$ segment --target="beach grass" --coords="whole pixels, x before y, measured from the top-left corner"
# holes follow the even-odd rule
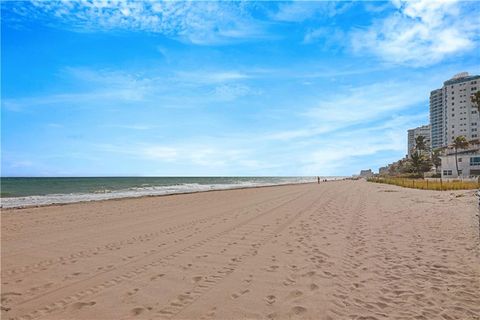
[[[463,190],[476,189],[480,188],[480,183],[477,181],[471,181],[451,180],[447,181],[437,180],[413,179],[409,178],[393,177],[373,177],[366,180],[370,181],[368,182],[381,183],[395,185],[403,187],[410,188],[429,190],[437,190],[441,191],[452,190]]]

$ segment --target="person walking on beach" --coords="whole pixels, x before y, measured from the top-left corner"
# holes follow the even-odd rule
[[[320,182],[320,179],[318,175],[317,177],[317,184],[321,183]]]

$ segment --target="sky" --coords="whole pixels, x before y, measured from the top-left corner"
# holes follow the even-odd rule
[[[350,175],[369,168],[376,169],[405,156],[407,147],[407,129],[429,123],[429,93],[459,72],[480,73],[480,3],[472,1],[310,2],[144,2],[92,1],[1,1],[1,176],[303,176]]]

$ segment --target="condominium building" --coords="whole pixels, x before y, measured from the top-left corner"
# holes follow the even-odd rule
[[[469,140],[474,140],[479,138],[480,119],[478,109],[472,105],[471,99],[471,95],[480,90],[480,75],[472,76],[465,72],[453,76],[453,78],[444,82],[443,90],[444,122],[444,130],[443,145],[450,145],[457,136],[464,136]]]
[[[430,115],[431,137],[431,144],[432,150],[442,147],[444,144],[444,117],[443,94],[443,89],[437,89],[430,92]]]
[[[408,130],[408,158],[411,158],[412,153],[415,151],[416,145],[416,140],[418,136],[423,136],[425,139],[426,151],[430,152],[431,148],[431,130],[430,125],[425,125],[412,129]]]
[[[480,144],[471,144],[468,148],[458,151],[457,150],[457,155],[455,158],[455,150],[452,148],[447,149],[444,155],[440,156],[441,160],[441,174],[442,178],[469,178],[476,177],[480,176]]]

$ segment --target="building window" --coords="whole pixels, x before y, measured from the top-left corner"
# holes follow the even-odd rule
[[[462,162],[462,158],[458,158],[458,162]]]
[[[462,174],[462,170],[460,170],[462,169],[458,170],[458,175],[461,175]]]
[[[480,164],[480,157],[471,157],[470,160],[470,166],[479,166]]]
[[[443,170],[443,175],[446,176],[451,176],[452,174],[452,170]]]

